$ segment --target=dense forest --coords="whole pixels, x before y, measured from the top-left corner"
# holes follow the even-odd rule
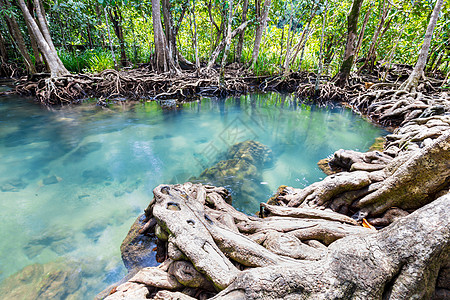
[[[372,73],[374,69],[387,70],[395,64],[414,65],[418,59],[418,54],[424,39],[431,39],[424,70],[444,79],[449,72],[450,50],[450,4],[442,1],[336,1],[279,1],[275,0],[255,1],[221,1],[215,0],[157,1],[15,1],[1,0],[0,30],[1,70],[3,75],[16,75],[49,72],[56,76],[68,73],[94,73],[109,69],[130,68],[150,63],[155,71],[176,73],[186,69],[212,68],[216,63],[222,66],[237,62],[257,75],[287,74],[303,70],[319,73],[328,78],[334,78],[339,71],[347,73],[351,70],[360,73]],[[431,32],[427,32],[427,27],[433,17],[433,8],[439,9]],[[386,74],[377,73],[379,80],[385,80]]]

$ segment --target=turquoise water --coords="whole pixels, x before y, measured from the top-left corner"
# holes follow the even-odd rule
[[[43,108],[26,99],[9,97],[0,98],[0,221],[0,280],[33,263],[46,263],[58,260],[76,263],[81,273],[79,293],[88,299],[126,274],[120,258],[119,246],[136,217],[145,209],[152,196],[152,189],[160,183],[181,183],[201,173],[205,168],[213,165],[232,144],[249,139],[256,140],[270,147],[275,157],[273,163],[262,170],[256,182],[261,188],[257,193],[260,201],[265,201],[281,184],[302,187],[325,177],[315,163],[341,148],[366,151],[377,137],[386,133],[342,107],[324,108],[302,104],[289,95],[265,94],[223,99],[207,99],[177,106],[169,101],[162,107],[156,102],[121,105],[103,108],[90,104],[80,106],[49,109]],[[233,203],[239,210],[252,214],[259,209],[258,201],[239,198],[239,194],[234,193]]]

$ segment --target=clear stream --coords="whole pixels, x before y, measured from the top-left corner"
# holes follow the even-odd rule
[[[193,176],[197,176],[207,167],[211,167],[232,144],[249,139],[259,141],[272,149],[275,159],[263,172],[257,183],[261,186],[260,201],[266,201],[280,184],[302,187],[325,177],[315,163],[341,148],[366,151],[378,136],[385,135],[385,131],[372,125],[343,107],[321,107],[299,103],[293,96],[271,93],[224,99],[205,99],[175,107],[170,101],[162,106],[156,102],[120,105],[103,108],[90,104],[49,110],[33,103],[28,99],[13,97],[0,97],[0,281],[29,265],[56,261],[75,262],[82,275],[78,296],[89,300],[110,284],[120,279],[126,272],[121,262],[119,246],[135,219],[146,207],[152,196],[152,189],[160,183],[183,183]],[[259,210],[259,202],[239,198],[235,193],[233,203],[239,210],[251,214]]]

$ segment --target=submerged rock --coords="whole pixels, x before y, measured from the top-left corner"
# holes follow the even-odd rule
[[[81,270],[73,265],[60,262],[52,262],[45,264],[35,264],[27,266],[18,272],[5,279],[0,285],[0,294],[2,299],[19,299],[38,300],[50,299],[54,300],[63,299],[78,299],[83,296],[79,290],[81,283]]]
[[[203,183],[209,183],[218,186],[230,186],[235,194],[239,195],[241,202],[248,204],[259,203],[259,196],[263,197],[271,193],[269,189],[266,185],[261,185],[262,177],[262,169],[273,161],[273,155],[271,150],[266,146],[256,141],[248,140],[231,146],[226,155],[224,160],[220,161],[210,168],[206,169],[197,177],[192,177],[190,180]]]
[[[122,260],[126,268],[130,271],[154,265],[156,261],[155,260],[155,252],[152,250],[155,245],[153,239],[143,231],[145,215],[140,215],[131,227],[126,237],[123,241],[120,247]]]
[[[102,144],[98,142],[90,142],[79,147],[66,158],[64,162],[65,165],[72,162],[77,161],[84,159],[87,155],[93,152],[101,150]]]
[[[44,249],[48,248],[58,254],[61,255],[70,251],[73,250],[73,238],[70,234],[70,228],[61,228],[56,230],[46,232],[43,234],[31,239],[24,247],[23,249],[28,258],[33,258],[40,254]]]
[[[54,175],[48,177],[43,179],[43,181],[42,181],[44,185],[49,185],[58,183],[60,180],[61,179]]]
[[[112,175],[106,168],[98,167],[97,168],[85,170],[82,174],[83,178],[87,181],[89,181],[96,184],[101,183],[107,181],[112,181]]]
[[[1,184],[0,188],[2,192],[17,192],[24,189],[28,184],[22,181],[22,179],[18,178],[14,179],[12,179],[7,181],[2,184]]]

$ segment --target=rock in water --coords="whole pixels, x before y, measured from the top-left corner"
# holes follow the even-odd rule
[[[59,182],[58,177],[57,177],[54,175],[48,177],[44,179],[43,178],[43,183],[44,185],[48,185],[55,184]]]
[[[156,264],[155,257],[155,253],[153,249],[155,245],[153,240],[151,236],[145,234],[142,229],[145,225],[143,222],[145,215],[139,216],[131,227],[126,237],[123,241],[120,248],[123,262],[126,268],[130,271],[134,269],[139,269],[145,267],[151,266]]]
[[[273,161],[273,155],[271,150],[266,146],[256,141],[248,140],[231,146],[226,155],[226,160],[220,161],[210,168],[206,169],[197,177],[190,178],[191,180],[206,183],[210,183],[217,186],[230,186],[235,193],[239,195],[242,202],[258,204],[260,199],[256,199],[260,196],[264,197],[271,192],[266,185],[259,184],[262,180],[262,169]]]
[[[59,299],[77,299],[83,295],[78,294],[78,290],[81,284],[81,275],[80,270],[61,262],[51,262],[46,264],[35,264],[27,266],[18,272],[5,279],[0,286],[0,294],[3,299],[29,299],[38,300],[50,299],[54,300]]]
[[[0,187],[1,191],[4,192],[17,192],[25,188],[27,185],[26,183],[21,180],[23,179],[18,178],[16,179],[12,179],[3,183]]]

